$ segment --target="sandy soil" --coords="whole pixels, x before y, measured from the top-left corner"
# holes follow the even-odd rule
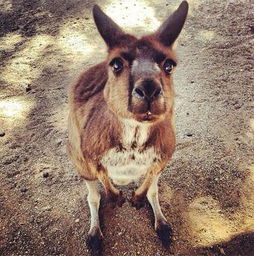
[[[137,211],[126,202],[122,208],[110,209],[105,205],[101,208],[104,237],[104,256],[130,256],[135,255],[158,256],[170,255],[195,256],[207,255],[254,256],[254,103],[253,59],[254,31],[253,17],[254,7],[251,1],[239,0],[222,1],[216,0],[189,0],[191,8],[188,20],[179,41],[177,50],[180,62],[175,75],[176,102],[177,144],[176,153],[160,180],[160,196],[162,208],[174,231],[174,241],[170,251],[163,248],[152,227],[151,210],[148,206]],[[84,243],[89,226],[89,215],[86,200],[85,182],[78,176],[70,163],[65,151],[68,84],[83,70],[105,57],[105,48],[92,20],[91,11],[94,1],[76,0],[65,1],[33,0],[0,0],[0,72],[0,256],[52,256],[56,255],[69,256],[90,255]],[[155,29],[180,1],[115,1],[95,1],[119,23],[135,34]],[[134,188],[130,186],[123,189],[125,194],[130,195]]]

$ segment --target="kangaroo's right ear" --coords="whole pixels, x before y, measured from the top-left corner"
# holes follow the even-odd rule
[[[118,42],[120,38],[122,38],[125,34],[119,26],[109,17],[102,11],[98,5],[95,5],[93,8],[93,14],[94,20],[96,24],[98,30],[104,40],[110,49],[117,45]]]

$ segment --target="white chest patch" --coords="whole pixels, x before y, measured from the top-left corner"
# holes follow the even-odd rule
[[[122,185],[126,185],[133,181],[137,181],[143,176],[147,173],[147,171],[152,164],[158,157],[153,147],[150,147],[144,150],[144,145],[148,138],[149,130],[149,124],[143,124],[138,122],[134,120],[127,120],[122,120],[122,144],[123,148],[112,148],[106,153],[102,159],[102,164],[108,171],[109,176],[115,184]]]

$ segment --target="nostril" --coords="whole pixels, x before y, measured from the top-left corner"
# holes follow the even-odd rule
[[[138,88],[134,88],[133,93],[136,97],[141,98],[143,99],[145,96],[144,92],[140,89]]]
[[[161,88],[157,88],[157,90],[156,88],[152,96],[153,98],[157,98],[163,94],[161,93],[163,93]]]

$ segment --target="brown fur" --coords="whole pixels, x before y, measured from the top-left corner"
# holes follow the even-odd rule
[[[171,46],[164,41],[159,41],[160,35],[164,33],[161,38],[165,39],[165,33],[169,33],[163,28],[159,30],[161,34],[157,33],[138,39],[133,36],[125,34],[120,28],[96,6],[94,12],[95,21],[101,34],[108,46],[108,56],[105,61],[92,67],[83,73],[70,89],[69,96],[70,111],[69,116],[69,135],[68,150],[73,162],[81,176],[90,181],[97,180],[101,181],[109,197],[114,200],[121,195],[120,191],[114,187],[110,180],[107,168],[102,163],[103,157],[112,149],[121,152],[138,149],[141,153],[151,148],[156,152],[152,164],[147,170],[145,178],[142,184],[133,195],[132,203],[137,205],[146,194],[154,180],[167,164],[175,149],[174,110],[173,112],[174,101],[173,76],[165,73],[163,67],[166,59],[171,59],[176,66],[177,60]],[[150,100],[141,99],[133,94],[135,88],[147,83],[152,80],[151,88],[158,86],[163,92],[163,96]],[[138,124],[133,135],[134,141],[129,145],[123,142],[125,138],[123,120],[133,120],[134,124]],[[139,145],[138,133],[142,122],[149,122],[149,126],[146,139]],[[120,58],[123,67],[120,73],[115,74],[110,63],[116,58]],[[182,26],[185,18],[181,11],[186,12],[186,4],[182,4],[178,15],[177,10],[175,16],[179,15],[179,27]],[[161,222],[166,223],[164,217],[159,216]],[[163,26],[169,26],[171,22],[167,21]],[[104,29],[110,29],[108,33],[104,33]],[[135,160],[135,155],[130,159]],[[179,32],[175,31],[177,37]],[[171,41],[176,39],[171,37]],[[99,27],[104,25],[106,28]],[[130,149],[124,148],[130,146]]]
[[[79,159],[83,159],[84,167],[82,173],[89,169],[86,162],[90,162],[95,169],[100,165],[99,161],[105,152],[111,148],[121,144],[120,138],[121,128],[118,120],[117,115],[127,118],[133,118],[133,115],[127,111],[127,94],[128,90],[116,90],[117,94],[113,97],[108,99],[108,105],[105,101],[109,89],[104,87],[108,79],[107,66],[108,61],[104,62],[92,67],[83,73],[75,84],[71,87],[69,100],[70,106],[70,119],[75,120],[77,127],[69,127],[75,130],[79,130],[80,155]],[[168,110],[163,121],[156,123],[151,127],[151,134],[146,144],[149,146],[153,145],[157,150],[163,154],[163,159],[169,160],[174,150],[175,140],[172,124],[172,105]],[[151,50],[163,52],[166,58],[171,58],[176,60],[174,52],[170,49],[166,49],[151,37],[146,37],[134,42],[135,48],[131,43],[130,50],[126,47],[124,49],[114,49],[110,51],[108,59],[112,59],[117,56],[122,52],[129,52],[135,59],[137,48],[146,43],[152,46]],[[163,81],[166,98],[173,100],[174,93],[172,83],[172,75],[168,78],[164,74],[162,78]],[[124,88],[128,82],[127,74],[120,78]],[[95,176],[90,177],[89,172],[83,175],[90,180]],[[78,143],[70,137],[70,145]],[[78,166],[82,163],[78,160]],[[129,68],[127,62],[124,64]],[[113,106],[114,110],[111,112]],[[130,71],[126,70],[126,73]],[[69,133],[73,132],[70,130]]]

